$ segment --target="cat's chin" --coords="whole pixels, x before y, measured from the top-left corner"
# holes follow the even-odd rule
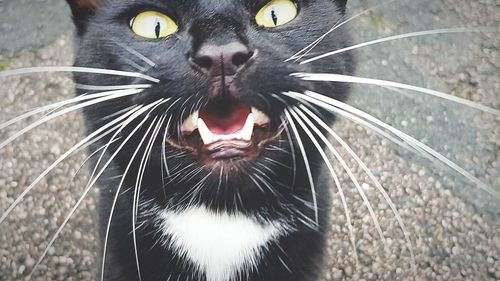
[[[272,122],[268,116],[260,110],[246,105],[234,99],[226,99],[211,102],[185,119],[180,128],[181,137],[176,140],[172,139],[167,139],[167,144],[179,148],[190,151],[198,158],[200,162],[209,167],[222,165],[226,162],[245,161],[258,159],[266,145],[279,137],[282,132],[282,126],[272,126]]]

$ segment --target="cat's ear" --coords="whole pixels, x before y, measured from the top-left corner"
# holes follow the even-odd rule
[[[77,29],[78,33],[81,34],[85,31],[86,24],[89,17],[93,15],[100,4],[101,0],[66,0],[70,6],[72,12],[73,20]]]

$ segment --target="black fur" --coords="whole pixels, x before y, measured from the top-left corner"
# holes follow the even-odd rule
[[[207,42],[228,43],[238,41],[251,50],[259,50],[255,62],[244,71],[235,82],[239,89],[237,99],[264,112],[271,118],[272,128],[277,129],[284,111],[284,104],[271,96],[286,91],[317,90],[340,100],[347,98],[347,86],[336,84],[312,84],[290,77],[293,72],[323,72],[349,74],[353,71],[353,58],[346,54],[302,66],[296,63],[283,61],[323,34],[342,18],[345,8],[345,1],[323,0],[297,0],[300,9],[298,17],[288,24],[274,29],[265,29],[257,26],[254,21],[255,13],[268,2],[263,0],[104,0],[97,6],[76,5],[76,1],[68,0],[72,8],[79,38],[75,65],[129,71],[137,71],[130,65],[130,59],[138,64],[147,65],[116,43],[129,46],[157,63],[144,73],[162,81],[137,96],[122,98],[90,107],[85,110],[89,133],[109,122],[105,117],[136,104],[147,104],[162,98],[181,99],[171,110],[173,118],[168,134],[174,139],[178,138],[178,126],[189,114],[196,103],[202,105],[209,101],[210,78],[193,68],[188,58]],[[190,205],[204,205],[214,210],[237,211],[267,220],[276,219],[285,220],[297,230],[269,247],[257,270],[234,280],[296,281],[314,280],[321,262],[323,239],[322,231],[327,227],[326,215],[328,211],[329,188],[324,180],[320,180],[321,159],[306,135],[302,132],[317,188],[320,208],[320,228],[311,228],[298,218],[314,218],[314,211],[307,202],[313,202],[304,164],[298,159],[296,184],[292,187],[293,177],[291,154],[273,150],[264,150],[256,159],[230,160],[223,164],[228,177],[218,190],[220,167],[205,167],[194,154],[167,144],[166,151],[171,175],[182,174],[162,179],[161,152],[163,145],[160,138],[156,141],[147,166],[141,188],[141,202],[148,202],[139,211],[137,237],[142,280],[184,280],[201,281],[205,279],[190,262],[158,244],[159,232],[152,208],[178,210]],[[119,198],[112,222],[104,280],[138,280],[132,238],[132,201],[140,157],[136,157],[125,181],[126,191]],[[163,114],[168,107],[168,103],[155,110],[151,117],[119,153],[101,180],[101,224],[103,239],[113,199],[122,175],[140,141],[154,117]],[[141,11],[155,9],[170,15],[179,25],[179,33],[164,40],[146,40],[132,33],[129,26],[130,19]],[[75,74],[75,81],[80,84],[103,85],[122,85],[145,82],[139,79],[91,74]],[[349,44],[349,36],[340,28],[313,50],[318,53],[345,47]],[[259,169],[270,182],[273,190],[260,191],[247,174],[256,173],[254,169]],[[284,132],[272,144],[291,152],[292,148]],[[206,177],[212,168],[216,170],[196,194],[189,191]],[[142,118],[123,130],[121,141],[127,137]],[[111,145],[107,155],[111,155],[122,142],[118,141]],[[107,136],[94,146],[99,148],[110,140]],[[200,173],[187,174],[200,168]],[[285,98],[290,105],[296,102]],[[287,269],[280,260],[287,264]]]

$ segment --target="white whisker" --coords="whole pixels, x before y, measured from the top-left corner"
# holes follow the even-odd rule
[[[116,90],[133,89],[142,89],[151,88],[152,84],[139,84],[123,85],[103,86],[92,85],[80,84],[75,84],[75,88],[84,90],[93,91],[112,91]]]
[[[143,178],[145,172],[147,160],[149,158],[155,140],[164,121],[165,121],[166,115],[161,116],[156,123],[156,116],[151,123],[151,125],[157,124],[156,125],[145,148],[144,153],[140,162],[139,168],[136,180],[133,199],[132,210],[132,229],[134,248],[135,257],[139,280],[142,280],[140,266],[138,251],[137,238],[136,229],[137,231],[138,227],[136,227],[139,205],[140,207],[140,196]],[[146,133],[145,136],[149,136]]]
[[[388,250],[387,242],[384,235],[377,217],[370,202],[354,174],[347,164],[338,152],[328,140],[314,124],[300,111],[294,108],[290,112],[295,118],[303,128],[313,142],[317,142],[317,141],[311,131],[309,130],[304,122],[308,123],[307,124],[322,141],[326,145],[329,150],[339,162],[353,183],[358,192],[362,199],[368,211],[380,238],[383,244],[385,249]]]
[[[113,217],[117,201],[122,187],[126,177],[131,167],[133,162],[142,146],[154,123],[154,120],[153,120],[140,141],[136,149],[132,155],[130,160],[126,168],[119,184],[112,203],[109,217],[107,225],[103,248],[102,264],[101,273],[101,281],[104,281],[105,266],[108,242],[111,224],[112,218]],[[142,124],[147,121],[147,117],[140,123]]]
[[[330,52],[308,59],[299,63],[302,64],[306,64],[327,57],[352,50],[385,42],[415,37],[423,36],[444,34],[461,33],[466,33],[489,32],[498,32],[497,28],[484,28],[453,28],[430,30],[407,33],[383,38],[370,41],[362,43],[352,46]]]
[[[156,63],[151,60],[134,49],[121,43],[117,43],[119,46],[123,48],[129,52],[142,60],[148,64],[152,67],[155,67],[156,65]]]
[[[103,166],[99,173],[93,180],[86,188],[84,192],[67,216],[48,244],[46,248],[31,271],[30,279],[36,269],[48,252],[50,248],[58,237],[64,227],[76,211],[99,178],[103,174],[106,169],[112,162],[117,155],[129,140],[133,137],[135,133],[139,130],[143,123],[140,123],[127,137],[117,149],[110,157],[109,159]],[[124,125],[128,124],[134,120],[129,118]],[[164,102],[164,100],[160,100],[157,102]],[[153,104],[148,106],[155,105]]]
[[[75,181],[74,180],[78,174],[82,169],[90,160],[91,159],[100,152],[107,148],[108,146],[107,144],[100,147],[93,152],[88,156],[84,160],[79,166],[77,170],[74,174],[71,181]],[[103,134],[89,143],[88,143],[84,146],[79,149],[84,149],[94,143],[106,136],[108,134]],[[119,140],[119,138],[115,138],[115,139],[110,142],[113,143]]]
[[[2,149],[10,143],[18,138],[27,132],[53,119],[73,111],[90,106],[106,101],[123,97],[137,94],[142,92],[142,89],[137,89],[135,90],[125,90],[117,91],[117,93],[111,95],[107,95],[103,97],[72,106],[45,117],[35,122],[19,131],[10,137],[6,140],[0,143],[0,150]]]
[[[136,230],[137,228],[136,224],[137,220],[137,212],[138,204],[137,202],[139,197],[138,192],[139,194],[138,187],[138,181],[142,181],[144,159],[147,153],[149,143],[148,145],[147,143],[144,154],[140,162],[137,178],[136,176],[136,182],[134,190],[132,211],[132,230],[134,250],[135,260],[139,281],[143,280],[140,268],[140,264],[139,260],[137,240]],[[156,123],[156,116],[148,129],[148,133],[143,137],[147,137],[151,129]]]
[[[335,131],[316,115],[304,106],[300,104],[299,108],[310,116],[338,142],[351,156],[358,164],[370,178],[384,198],[390,207],[402,231],[406,241],[406,243],[410,253],[412,261],[412,267],[415,277],[416,275],[416,264],[413,247],[411,241],[409,233],[395,205],[390,197],[382,185],[371,171],[367,166],[353,150]]]
[[[296,126],[288,110],[285,110],[285,115],[291,127],[297,141],[303,160],[306,170],[308,177],[309,183],[311,190],[314,208],[314,212],[316,228],[319,224],[319,217],[317,200],[316,195],[316,191],[314,181],[312,175],[311,169],[305,148]]]
[[[340,82],[347,83],[366,84],[394,88],[398,88],[423,93],[443,99],[461,104],[493,115],[500,116],[500,110],[499,110],[480,104],[465,99],[441,92],[425,88],[396,82],[352,76],[347,75],[333,74],[296,73],[291,75],[309,81],[319,81]]]
[[[124,58],[125,63],[134,68],[138,71],[142,73],[146,73],[144,72],[148,71],[148,68],[142,66],[137,63],[131,59],[129,58]]]
[[[480,188],[500,200],[500,193],[499,193],[464,169],[438,152],[426,145],[405,133],[376,118],[369,114],[339,101],[311,91],[308,91],[304,94],[289,92],[291,96],[296,96],[303,98],[324,108],[329,111],[337,113],[338,112],[337,108],[344,110],[361,117],[389,131],[400,138],[417,151],[423,152],[423,155],[430,160],[436,159],[448,167],[466,178]]]
[[[168,163],[166,155],[166,145],[168,134],[168,130],[170,126],[172,120],[172,116],[170,116],[164,129],[165,129],[164,136],[163,134],[162,151],[162,168],[165,168],[166,172],[168,177],[170,177],[170,172]],[[165,111],[168,112],[168,111],[169,110]]]
[[[328,35],[342,26],[376,9],[389,4],[390,3],[394,2],[396,0],[392,0],[385,2],[364,10],[341,22],[337,23],[328,31],[310,44],[298,52],[296,53],[286,60],[283,62],[289,62],[287,61],[293,60],[297,61],[301,59],[308,54]]]
[[[345,118],[360,124],[367,128],[369,132],[370,130],[374,132],[382,137],[387,139],[397,145],[401,147],[410,151],[419,152],[419,151],[412,147],[411,147],[404,142],[399,139],[394,137],[390,134],[369,122],[357,116],[339,108],[333,107],[328,104],[318,100],[317,102],[323,103],[323,107],[328,107],[331,111],[335,110],[335,113]],[[301,102],[306,101],[300,96],[295,96],[291,94],[293,93],[288,92],[283,94],[292,98],[296,99]]]
[[[293,172],[292,189],[294,189],[296,184],[297,170],[296,154],[295,147],[292,136],[290,130],[287,125],[287,121],[283,118],[280,119],[282,119],[282,123],[285,130],[291,151],[292,159]]]
[[[34,74],[38,73],[51,72],[72,72],[98,74],[111,75],[127,77],[139,78],[147,80],[159,84],[160,80],[144,74],[135,72],[130,72],[114,70],[106,69],[92,68],[84,67],[62,66],[48,66],[44,67],[34,67],[0,71],[0,78],[3,78],[16,75]]]
[[[316,148],[320,154],[330,173],[334,181],[340,196],[346,218],[346,222],[349,233],[350,238],[353,249],[353,254],[357,265],[358,263],[358,257],[357,252],[356,241],[355,237],[352,223],[349,209],[347,205],[347,201],[339,179],[330,161],[324,152],[322,147],[319,144],[316,139],[311,139]]]
[[[79,142],[66,152],[62,155],[55,161],[30,184],[17,198],[2,215],[0,218],[0,224],[2,224],[7,217],[14,209],[24,198],[45,176],[70,155],[74,152],[79,148],[90,141],[94,138],[102,133],[119,122],[131,115],[135,110],[130,111],[132,112],[127,113],[122,116],[103,126],[95,131]],[[114,128],[105,133],[107,134],[114,130]]]
[[[51,114],[58,109],[62,108],[62,107],[70,104],[88,100],[91,100],[96,98],[108,96],[116,94],[123,93],[123,89],[119,91],[114,91],[104,92],[86,95],[83,95],[73,98],[48,105],[36,108],[32,110],[5,122],[0,125],[0,130],[10,126],[16,123],[32,116],[43,113],[47,111],[51,110],[45,117]]]

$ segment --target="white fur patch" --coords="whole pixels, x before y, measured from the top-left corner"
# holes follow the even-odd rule
[[[239,214],[216,213],[203,207],[195,207],[179,212],[163,211],[160,216],[163,233],[168,239],[167,247],[177,252],[179,256],[186,257],[198,267],[200,271],[205,273],[208,281],[230,281],[236,274],[248,272],[256,266],[261,257],[262,251],[269,243],[288,232],[288,227],[281,222],[275,221],[260,223],[254,218]]]

